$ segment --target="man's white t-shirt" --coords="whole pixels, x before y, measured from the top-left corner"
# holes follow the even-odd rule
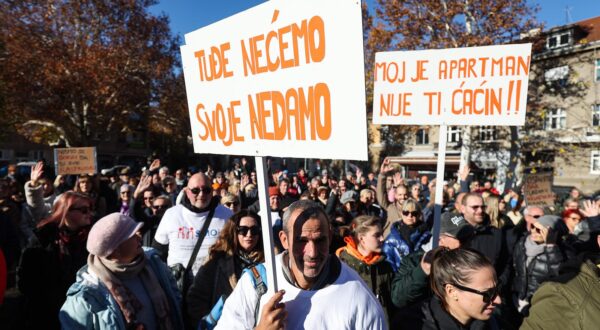
[[[167,262],[169,266],[179,263],[186,267],[188,263],[198,239],[199,233],[203,226],[209,211],[198,213],[193,212],[179,204],[167,210],[164,215],[158,227],[154,238],[158,243],[169,246]],[[195,275],[200,267],[203,265],[208,255],[209,248],[216,242],[223,227],[226,222],[232,215],[231,210],[219,204],[216,209],[206,235],[199,250],[194,264],[191,269]]]
[[[283,275],[281,269],[282,253],[276,256],[277,275],[279,290],[285,290],[285,294],[281,302],[285,303],[285,308],[288,313],[285,329],[386,329],[386,324],[383,309],[371,291],[361,279],[357,273],[345,264],[341,262],[341,272],[335,282],[319,290],[311,291],[299,289],[288,282]],[[257,300],[257,294],[250,275],[247,271],[243,275],[232,293],[226,301],[219,321],[215,329],[254,329],[255,318],[254,314]],[[271,297],[266,293],[261,299],[260,304],[259,319],[262,312],[263,305],[267,303]]]

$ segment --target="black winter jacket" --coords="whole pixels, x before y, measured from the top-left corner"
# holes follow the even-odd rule
[[[432,330],[436,329],[451,330],[471,330],[498,329],[497,323],[493,317],[486,321],[476,320],[471,321],[467,326],[463,325],[442,308],[441,301],[435,296],[430,299],[423,302],[417,312],[410,315],[400,322],[392,325],[392,328],[397,329],[423,329]]]
[[[517,295],[518,299],[530,301],[534,293],[543,282],[558,275],[560,266],[569,258],[576,256],[568,249],[561,244],[547,245],[542,253],[534,257],[528,266],[526,265],[527,257],[525,250],[525,243],[527,236],[521,238],[515,246],[514,252],[513,263],[515,274],[513,285],[513,292]]]
[[[493,264],[499,280],[502,285],[506,285],[508,282],[509,273],[510,269],[507,263],[509,259],[508,252],[502,230],[491,226],[489,223],[485,223],[475,228],[474,235],[468,243],[466,247],[476,250],[486,256]]]
[[[61,254],[61,247],[58,242],[61,229],[55,224],[49,224],[37,229],[35,237],[31,239],[27,247],[23,250],[17,272],[17,285],[22,294],[26,297],[26,322],[23,326],[24,329],[59,329],[58,313],[66,298],[67,289],[75,282],[77,271],[87,263],[88,254],[86,246],[87,229],[77,233],[72,233],[70,243],[64,245]]]

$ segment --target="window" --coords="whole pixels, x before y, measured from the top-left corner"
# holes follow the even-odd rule
[[[600,150],[593,150],[591,153],[591,167],[590,172],[593,174],[600,174]]]
[[[480,126],[479,129],[479,141],[484,142],[489,142],[497,140],[496,134],[496,130],[494,126]]]
[[[429,144],[429,139],[428,130],[426,129],[419,129],[416,133],[416,144],[419,145],[424,145]]]
[[[449,126],[447,129],[447,133],[448,139],[447,137],[447,142],[456,143],[461,141],[461,128],[457,126]]]
[[[558,85],[563,85],[567,82],[569,74],[569,67],[565,65],[566,66],[562,66],[553,68],[546,70],[544,75],[546,82],[550,83],[554,82],[560,84]]]
[[[598,59],[596,60],[595,69],[595,80],[596,82],[600,82],[600,59]]]
[[[566,126],[566,112],[562,109],[553,109],[546,112],[546,117],[544,123],[544,129],[550,130],[559,129],[564,129]]]
[[[570,31],[566,31],[568,32],[564,32],[551,35],[547,40],[547,49],[553,49],[562,47],[570,45],[571,41],[571,35]]]
[[[600,104],[597,104],[592,107],[592,126],[600,126]]]
[[[33,160],[40,160],[44,158],[43,150],[34,150],[30,152],[31,157],[29,157]]]

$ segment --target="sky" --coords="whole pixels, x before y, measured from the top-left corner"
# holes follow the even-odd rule
[[[264,0],[161,0],[160,3],[150,8],[151,12],[155,14],[165,13],[170,19],[170,26],[173,34],[179,34],[182,38],[182,43],[184,34],[188,33],[264,2]],[[532,4],[538,4],[542,8],[538,14],[538,18],[545,23],[546,28],[549,28],[575,22],[600,15],[600,0],[528,0]],[[370,5],[375,0],[366,0]]]

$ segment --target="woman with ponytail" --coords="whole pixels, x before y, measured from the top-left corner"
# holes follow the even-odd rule
[[[390,295],[391,287],[391,281],[393,277],[393,270],[391,266],[385,259],[385,255],[382,254],[383,232],[380,219],[374,216],[363,215],[355,218],[351,224],[352,235],[344,238],[346,246],[339,248],[335,253],[341,260],[354,269],[371,289],[382,305],[388,319],[393,313],[393,306]]]
[[[405,319],[400,328],[407,329],[493,329],[498,328],[492,314],[494,310],[501,302],[499,294],[500,291],[494,268],[487,258],[477,251],[459,248],[452,250],[443,247],[435,250],[432,257],[430,284],[434,296],[423,303],[418,313],[414,314],[412,318]]]

